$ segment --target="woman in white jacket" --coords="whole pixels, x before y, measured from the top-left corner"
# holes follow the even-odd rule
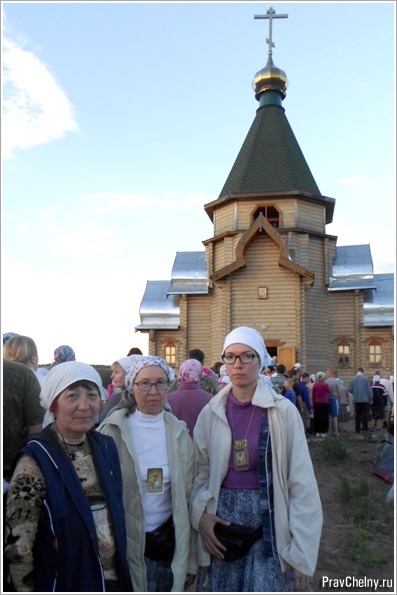
[[[188,507],[193,478],[193,454],[192,441],[185,423],[164,408],[168,387],[174,373],[162,358],[151,356],[143,356],[131,365],[125,377],[126,390],[121,404],[107,416],[97,430],[102,433],[113,437],[118,449],[123,481],[123,499],[126,517],[127,543],[127,555],[135,591],[142,592],[146,591],[157,592],[182,591],[193,583],[197,568],[195,549],[196,537],[191,530]]]
[[[213,398],[200,414],[194,432],[195,479],[191,499],[191,524],[198,532],[198,572],[197,591],[231,592],[279,592],[290,590],[293,581],[294,590],[306,590],[316,565],[322,526],[322,509],[317,485],[300,415],[296,407],[266,384],[260,374],[261,369],[271,361],[263,339],[258,331],[248,327],[238,327],[225,338],[222,358],[227,367],[230,383]]]

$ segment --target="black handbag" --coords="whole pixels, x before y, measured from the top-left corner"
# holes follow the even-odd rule
[[[153,531],[145,533],[146,540],[145,551],[145,556],[150,559],[156,561],[171,561],[173,557],[175,548],[175,534],[174,529],[173,518],[171,515],[169,519]]]
[[[222,552],[224,556],[224,560],[230,562],[234,561],[239,558],[243,557],[248,553],[250,549],[263,535],[263,531],[262,526],[254,528],[233,524],[227,526],[217,523],[214,527],[214,533],[217,539],[226,547],[226,551]]]

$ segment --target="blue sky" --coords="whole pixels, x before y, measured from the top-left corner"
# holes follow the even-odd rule
[[[253,19],[271,6],[289,18],[273,21],[273,62],[287,73],[289,83],[284,110],[322,194],[336,199],[334,221],[326,231],[338,237],[338,245],[370,244],[376,273],[395,271],[395,2],[292,2],[235,2],[157,3],[111,2],[65,3],[2,2],[3,64],[2,167],[2,330],[31,336],[38,346],[40,363],[51,362],[54,348],[61,344],[71,344],[81,362],[109,364],[136,345],[147,353],[147,336],[133,331],[140,322],[139,307],[148,280],[169,279],[176,252],[205,250],[201,242],[213,235],[212,225],[202,206],[218,197],[253,120],[258,105],[251,87],[255,73],[266,65],[268,21]]]

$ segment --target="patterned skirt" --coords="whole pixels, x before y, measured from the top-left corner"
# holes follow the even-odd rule
[[[274,557],[267,557],[265,553],[264,541],[260,538],[252,547],[246,556],[232,562],[226,562],[213,557],[209,567],[199,567],[197,581],[197,592],[285,592],[290,590],[285,583],[277,553]],[[257,527],[262,523],[260,509],[260,490],[245,489],[239,490],[235,489],[221,488],[218,505],[217,516],[233,523],[253,527]]]
[[[173,573],[171,569],[171,561],[168,562],[164,561],[155,561],[150,559],[145,556],[144,558],[146,569],[148,592],[171,592],[173,584]]]

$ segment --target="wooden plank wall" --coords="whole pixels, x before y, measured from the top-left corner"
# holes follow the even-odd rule
[[[233,222],[234,214],[234,203],[230,203],[226,205],[215,210],[214,215],[214,236],[216,236],[226,232],[234,229],[234,220]]]
[[[205,367],[211,367],[213,363],[211,360],[211,337],[210,333],[211,323],[211,301],[209,295],[190,295],[186,297],[188,301],[187,326],[187,342],[185,356],[186,360],[188,352],[192,349],[201,349],[204,353],[206,357],[205,362]]]
[[[322,371],[330,366],[329,351],[329,304],[327,287],[325,283],[325,264],[323,239],[311,236],[305,248],[305,252],[309,257],[309,267],[315,274],[314,282],[312,287],[308,286],[304,288],[302,295],[302,307],[304,310],[301,329],[304,336],[305,354],[305,360],[301,362],[309,373],[314,373],[321,370]],[[299,361],[303,354],[298,351],[297,356]]]
[[[297,202],[296,217],[296,227],[302,228],[306,230],[321,233],[325,233],[325,213],[324,206],[306,202],[302,200]]]
[[[247,266],[233,274],[231,278],[231,327],[244,326],[250,326],[257,329],[263,335],[266,341],[266,336],[283,341],[290,345],[296,345],[298,334],[296,326],[297,310],[299,315],[299,276],[292,272],[278,265],[279,255],[278,248],[269,237],[261,234],[254,241],[245,253]],[[268,299],[262,300],[258,299],[258,289],[258,288],[265,285],[268,289]],[[264,323],[267,327],[264,331],[262,327]]]

